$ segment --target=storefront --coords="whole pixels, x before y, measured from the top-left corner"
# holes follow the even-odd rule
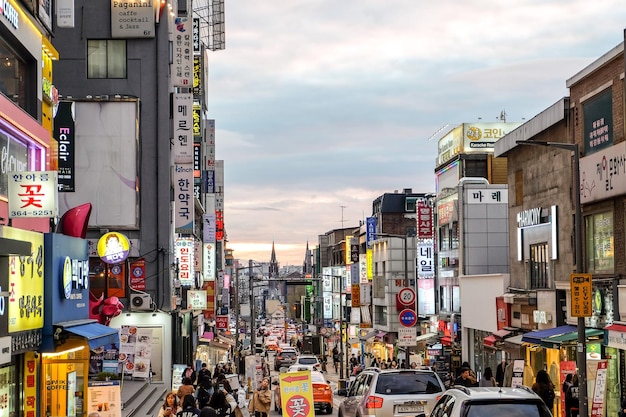
[[[107,347],[113,346],[116,353],[119,346],[118,330],[100,324],[89,318],[88,274],[88,244],[86,240],[54,233],[43,234],[42,269],[45,274],[44,296],[43,341],[39,350],[41,354],[41,366],[40,399],[41,409],[46,415],[80,417],[84,416],[93,411],[103,411],[97,409],[97,405],[90,404],[89,383],[90,362],[93,352],[103,351]]]

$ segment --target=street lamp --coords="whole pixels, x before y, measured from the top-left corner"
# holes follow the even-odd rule
[[[520,145],[527,145],[551,147],[568,150],[573,153],[574,160],[572,172],[573,176],[573,187],[575,211],[574,221],[575,233],[575,243],[576,273],[583,273],[582,222],[582,216],[580,196],[580,170],[579,147],[577,143],[565,143],[538,141],[515,141]],[[585,333],[586,329],[584,317],[577,317],[577,360],[579,379],[579,417],[588,417],[587,381],[586,372],[586,337]]]

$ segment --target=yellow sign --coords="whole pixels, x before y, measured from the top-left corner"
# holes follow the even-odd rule
[[[280,373],[280,386],[279,384],[281,403],[281,407],[283,411],[283,417],[314,417],[315,413],[314,406],[313,389],[310,371],[301,371],[297,372]]]
[[[106,264],[118,264],[123,262],[129,255],[130,245],[128,238],[123,234],[116,232],[110,232],[103,235],[99,240],[97,246],[98,255]]]
[[[592,316],[592,274],[576,273],[570,274],[571,298],[571,317],[588,317]]]
[[[9,290],[8,327],[9,333],[38,329],[43,327],[44,304],[43,300],[44,286],[44,235],[41,233],[3,226],[0,231],[2,237],[31,243],[31,256],[9,256]]]

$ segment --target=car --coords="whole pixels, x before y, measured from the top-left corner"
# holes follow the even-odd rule
[[[350,385],[347,391],[338,391],[338,395],[344,394],[346,397],[339,406],[338,417],[358,417],[362,416],[379,417],[424,417],[429,415],[435,404],[445,390],[444,384],[436,373],[430,370],[410,369],[400,369],[382,370],[369,368],[360,373]]]
[[[274,359],[274,370],[277,371],[282,367],[290,366],[294,364],[297,357],[297,352],[293,349],[283,349],[278,351]]]
[[[493,387],[469,388],[461,386],[455,386],[445,391],[432,410],[430,417],[450,417],[469,416],[492,417],[499,416],[551,417],[552,414],[541,398],[529,388],[524,386],[514,387]]]
[[[320,371],[321,367],[321,363],[320,363],[318,358],[314,355],[298,355],[293,365],[299,365],[312,366],[316,371]]]
[[[321,372],[315,371],[311,371],[311,381],[313,388],[314,409],[327,414],[332,414],[333,410],[333,393],[329,381],[326,380]],[[281,393],[280,386],[277,386],[274,390],[274,409],[280,413],[282,413],[281,400]],[[274,385],[279,385],[279,383],[275,381]],[[297,369],[300,370],[309,370],[307,369]]]

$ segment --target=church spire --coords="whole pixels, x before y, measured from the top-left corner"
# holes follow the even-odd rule
[[[307,239],[305,254],[305,256],[303,264],[303,274],[311,274],[312,272],[312,267],[311,252],[309,248],[309,244]]]
[[[279,269],[278,264],[276,257],[275,247],[274,240],[272,243],[272,247],[270,263],[269,268],[269,276],[272,277],[278,277],[279,273]]]

